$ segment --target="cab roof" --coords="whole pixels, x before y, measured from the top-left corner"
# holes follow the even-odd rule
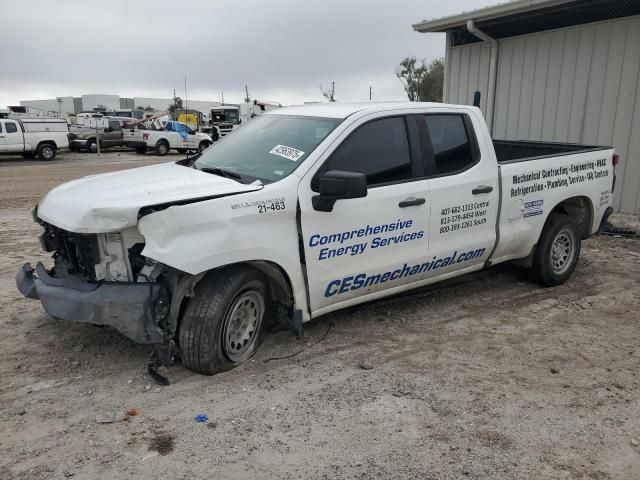
[[[331,118],[345,118],[353,114],[360,112],[366,112],[373,113],[403,109],[423,109],[431,107],[455,106],[439,103],[415,102],[406,101],[402,102],[374,102],[352,103],[330,102],[332,103],[318,103],[286,107],[272,110],[264,113],[270,115],[290,115],[307,116]]]

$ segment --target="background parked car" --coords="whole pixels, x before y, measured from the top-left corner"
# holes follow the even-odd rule
[[[105,126],[94,127],[84,126],[71,127],[69,137],[71,151],[80,151],[85,150],[91,153],[97,153],[98,135],[101,149],[110,147],[125,146],[123,135],[123,125],[131,120],[127,118],[108,118],[104,124]]]

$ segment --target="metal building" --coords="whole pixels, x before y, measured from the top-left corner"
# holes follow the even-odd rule
[[[449,103],[472,104],[475,91],[481,92],[481,107],[494,137],[500,139],[518,139],[613,145],[622,158],[617,170],[617,184],[613,206],[619,211],[640,214],[640,0],[517,0],[444,18],[423,21],[412,26],[417,32],[447,32],[444,101]]]

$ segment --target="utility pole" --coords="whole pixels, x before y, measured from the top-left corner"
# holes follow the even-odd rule
[[[372,86],[370,86],[369,91],[369,99],[371,102],[372,98]]]
[[[248,103],[250,102],[250,99],[248,91],[248,88],[245,84],[245,102]]]
[[[99,158],[101,156],[100,139],[100,134],[98,126],[98,119],[96,117],[96,140],[97,154]]]
[[[221,95],[221,104],[224,105],[224,93],[222,90]]]

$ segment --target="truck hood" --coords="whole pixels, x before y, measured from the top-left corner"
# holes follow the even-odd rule
[[[102,233],[118,231],[137,224],[139,210],[143,207],[229,195],[262,189],[262,185],[245,185],[234,180],[203,172],[173,163],[166,163],[144,167],[84,177],[61,185],[53,189],[43,198],[38,206],[37,216],[44,221],[65,230],[78,233]]]

